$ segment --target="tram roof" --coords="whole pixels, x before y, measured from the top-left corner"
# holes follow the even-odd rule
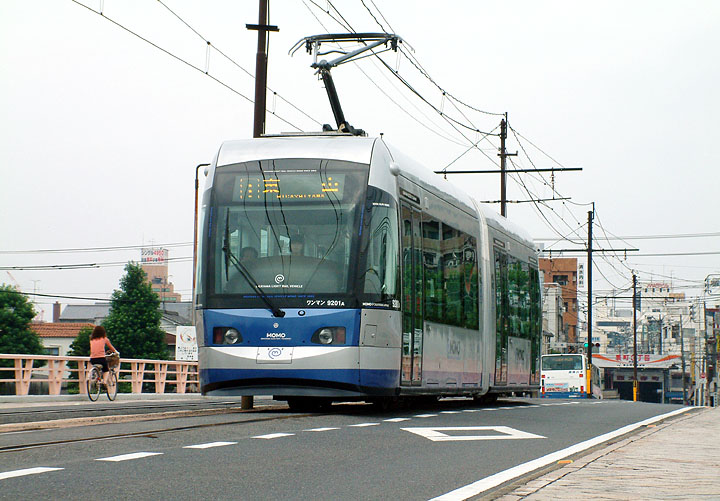
[[[377,138],[349,136],[340,136],[336,135],[293,135],[273,136],[242,140],[235,140],[225,141],[221,146],[218,156],[217,165],[220,166],[255,160],[289,158],[326,158],[367,164],[371,161],[372,148]]]

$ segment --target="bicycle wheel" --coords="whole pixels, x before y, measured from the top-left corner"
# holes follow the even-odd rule
[[[100,373],[97,368],[93,367],[90,372],[89,378],[86,383],[87,385],[87,393],[90,400],[94,402],[99,398],[100,390],[100,382],[101,378]]]
[[[108,375],[107,383],[106,388],[107,398],[111,401],[115,400],[117,394],[118,386],[117,376],[115,371],[111,370]]]

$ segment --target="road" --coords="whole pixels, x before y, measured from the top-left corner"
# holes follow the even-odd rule
[[[547,458],[551,467],[557,462],[551,454],[638,422],[674,411],[678,406],[613,401],[581,400],[511,399],[486,408],[465,400],[444,400],[433,406],[380,413],[368,405],[335,405],[330,412],[315,415],[292,413],[282,406],[262,408],[255,412],[228,412],[145,421],[123,422],[32,431],[0,433],[0,488],[4,498],[73,499],[108,492],[110,498],[163,499],[370,499],[425,500],[446,494],[446,499],[465,499],[469,493],[487,495],[491,490],[456,491],[481,479],[506,477],[530,461]]]

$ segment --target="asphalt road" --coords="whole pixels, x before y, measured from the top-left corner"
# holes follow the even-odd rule
[[[335,405],[329,414],[293,414],[284,409],[120,423],[0,434],[0,490],[3,498],[66,499],[101,495],[117,499],[314,499],[366,499],[425,500],[453,492],[459,488],[631,424],[676,410],[678,406],[612,401],[583,400],[515,399],[486,408],[464,400],[444,400],[434,407],[381,413],[366,405]],[[450,494],[448,499],[464,499],[464,494]]]

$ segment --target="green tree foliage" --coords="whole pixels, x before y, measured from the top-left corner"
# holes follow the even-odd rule
[[[90,336],[92,332],[92,327],[82,327],[76,337],[70,346],[70,350],[68,351],[68,355],[73,356],[83,356],[87,357],[90,353]]]
[[[17,354],[44,354],[44,348],[37,334],[31,330],[31,322],[35,315],[34,307],[27,298],[13,287],[5,284],[0,284],[0,353]]]
[[[138,264],[130,262],[126,265],[125,270],[126,274],[120,279],[120,290],[115,290],[112,295],[110,312],[102,324],[105,328],[112,344],[121,354],[122,358],[168,359],[168,350],[165,341],[165,334],[160,327],[161,313],[159,309],[160,300],[147,281],[147,275]]]

